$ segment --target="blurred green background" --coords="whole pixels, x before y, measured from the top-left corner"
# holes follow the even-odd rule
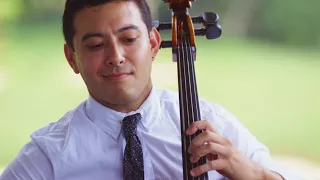
[[[210,11],[217,12],[220,16],[220,23],[223,28],[223,36],[218,39],[209,41],[201,37],[197,37],[197,57],[196,66],[199,95],[206,100],[221,104],[238,117],[259,140],[266,144],[274,155],[282,155],[305,158],[316,163],[320,163],[320,94],[320,24],[318,19],[320,15],[320,0],[284,0],[280,1],[272,0],[265,1],[261,0],[214,0],[199,0],[194,3],[190,12],[192,16],[200,15],[204,11]],[[17,154],[23,145],[30,140],[29,135],[34,131],[49,123],[57,120],[69,110],[75,107],[87,97],[87,91],[80,77],[73,74],[64,57],[63,50],[63,38],[61,28],[61,20],[65,0],[0,0],[0,167],[4,168]],[[154,64],[153,78],[156,86],[177,90],[176,64],[171,61],[171,51],[167,49],[162,49]],[[170,13],[167,9],[167,5],[157,0],[149,0],[154,19],[169,21]],[[163,34],[163,39],[169,38],[168,34]]]

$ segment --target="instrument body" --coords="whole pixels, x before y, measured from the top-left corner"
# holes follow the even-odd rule
[[[169,9],[172,10],[172,19],[171,23],[160,23],[154,20],[153,25],[159,30],[157,31],[172,29],[172,41],[163,41],[161,44],[161,48],[172,48],[173,61],[177,63],[178,83],[179,91],[180,116],[182,149],[183,171],[183,176],[184,180],[207,180],[208,178],[207,172],[197,177],[192,177],[190,174],[191,169],[206,163],[206,158],[202,157],[198,162],[192,164],[190,160],[190,154],[186,151],[190,145],[193,138],[201,133],[201,131],[196,132],[193,136],[187,136],[185,132],[192,123],[201,119],[198,94],[194,61],[196,60],[196,48],[195,35],[205,35],[209,39],[215,39],[221,35],[221,28],[217,23],[219,18],[217,14],[208,12],[203,13],[203,15],[199,17],[192,17],[189,15],[188,8],[191,8],[192,1],[188,0],[163,0],[169,4]],[[206,27],[202,29],[194,29],[194,23],[201,23]]]

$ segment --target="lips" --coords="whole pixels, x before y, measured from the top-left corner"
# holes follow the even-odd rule
[[[130,73],[114,73],[110,74],[106,76],[103,76],[109,80],[121,80],[129,76],[130,75],[132,74]]]

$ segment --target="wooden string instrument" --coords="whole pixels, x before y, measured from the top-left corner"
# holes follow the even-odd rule
[[[194,61],[196,60],[196,49],[195,36],[205,36],[209,39],[219,38],[222,32],[221,28],[217,23],[219,19],[218,15],[216,13],[208,12],[204,12],[201,16],[195,17],[191,17],[188,10],[192,4],[192,0],[164,0],[164,2],[169,4],[169,10],[171,10],[172,16],[171,22],[167,23],[161,23],[158,21],[153,21],[153,26],[157,28],[158,31],[165,30],[172,30],[172,40],[161,42],[161,48],[172,48],[173,61],[177,63],[178,82],[179,90],[180,117],[181,127],[182,154],[183,166],[183,176],[184,180],[208,180],[208,174],[206,173],[196,177],[192,177],[189,171],[193,168],[206,163],[206,158],[202,157],[197,163],[192,164],[190,160],[190,155],[187,150],[193,138],[201,133],[200,130],[191,136],[187,136],[185,132],[192,123],[201,119],[198,94]],[[194,29],[194,23],[203,24],[203,28],[199,29]]]

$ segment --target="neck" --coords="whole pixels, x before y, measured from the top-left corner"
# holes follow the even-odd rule
[[[91,94],[90,93],[91,97],[101,104],[106,107],[114,110],[118,112],[126,113],[130,112],[135,111],[143,104],[150,94],[150,93],[152,89],[152,83],[150,82],[143,90],[140,95],[139,95],[133,100],[131,102],[121,103],[116,104],[105,101],[102,101],[97,98],[96,98]]]

